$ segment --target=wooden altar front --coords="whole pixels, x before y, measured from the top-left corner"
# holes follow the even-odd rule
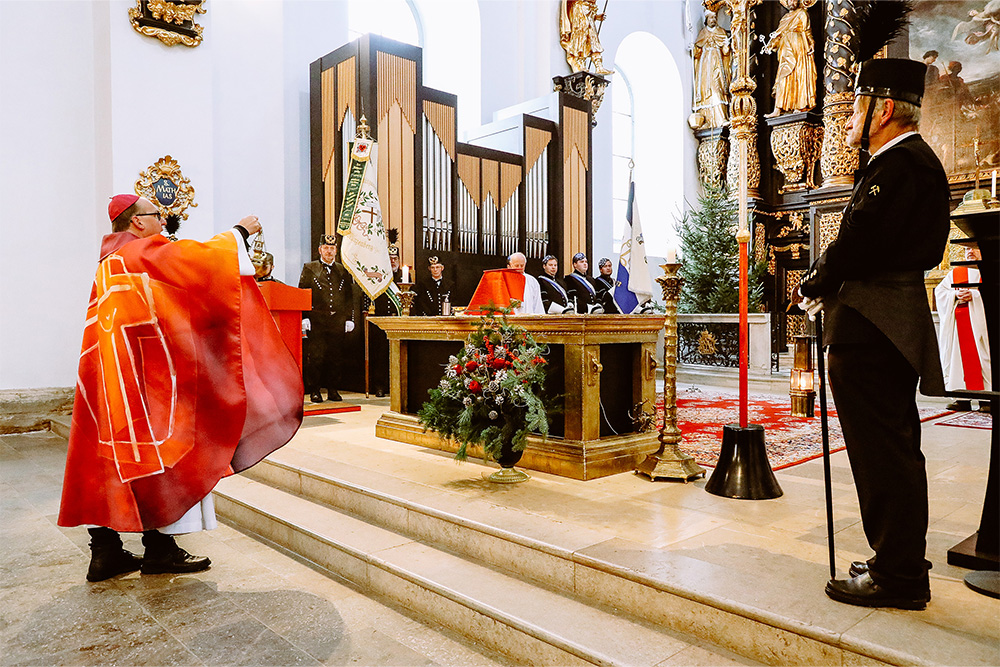
[[[629,413],[635,404],[646,401],[645,410],[651,411],[656,401],[655,379],[657,335],[663,326],[663,317],[655,315],[545,316],[516,316],[516,323],[531,332],[537,341],[549,345],[547,373],[544,391],[551,418],[549,438],[530,436],[519,466],[581,480],[591,479],[633,470],[646,454],[658,450],[657,431],[637,433]],[[430,389],[439,383],[449,356],[458,352],[478,323],[477,317],[374,317],[369,320],[385,331],[390,343],[391,406],[376,423],[376,436],[453,452],[457,445],[423,429],[416,416]]]

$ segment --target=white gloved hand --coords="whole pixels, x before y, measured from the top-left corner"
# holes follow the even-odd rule
[[[810,321],[815,321],[817,314],[823,310],[823,302],[822,298],[812,299],[804,296],[800,306],[807,314]]]
[[[303,335],[306,335],[307,332],[311,331],[311,324],[309,318],[303,318],[301,325]]]
[[[345,322],[345,333],[349,333],[353,331],[355,327],[355,325],[353,321],[349,320]]]

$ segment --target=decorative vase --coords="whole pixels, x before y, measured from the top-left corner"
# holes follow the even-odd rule
[[[528,474],[520,470],[516,470],[514,466],[522,457],[523,451],[514,451],[512,443],[506,441],[502,443],[500,455],[496,460],[502,469],[488,476],[489,481],[499,483],[517,483],[526,481],[531,478]]]

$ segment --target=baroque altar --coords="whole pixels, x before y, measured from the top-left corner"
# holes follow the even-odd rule
[[[548,439],[530,435],[519,467],[585,480],[632,470],[648,454],[658,450],[657,431],[637,432],[630,413],[636,404],[646,402],[642,410],[651,411],[656,401],[655,377],[657,336],[664,326],[662,315],[636,315],[600,316],[566,315],[558,317],[544,316],[518,316],[511,319],[531,333],[538,342],[549,345],[548,370],[544,391],[552,420]],[[449,356],[457,352],[478,323],[478,318],[455,316],[451,317],[376,317],[369,320],[385,331],[390,343],[390,408],[376,423],[376,436],[454,453],[457,445],[423,429],[415,416],[431,388],[439,383]]]

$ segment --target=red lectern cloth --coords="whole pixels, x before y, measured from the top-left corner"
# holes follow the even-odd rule
[[[301,424],[303,391],[300,371],[281,339],[252,276],[240,276],[237,243],[232,233],[222,233],[206,243],[187,241],[171,242],[159,235],[141,240],[127,232],[105,236],[85,325],[58,525],[96,524],[128,533],[170,525],[209,493],[221,477],[246,469],[289,441]]]
[[[524,302],[525,275],[515,269],[497,269],[484,271],[483,275],[470,302],[464,312],[468,314],[477,314],[482,312],[482,308],[492,303],[499,307],[508,307],[512,298]]]

